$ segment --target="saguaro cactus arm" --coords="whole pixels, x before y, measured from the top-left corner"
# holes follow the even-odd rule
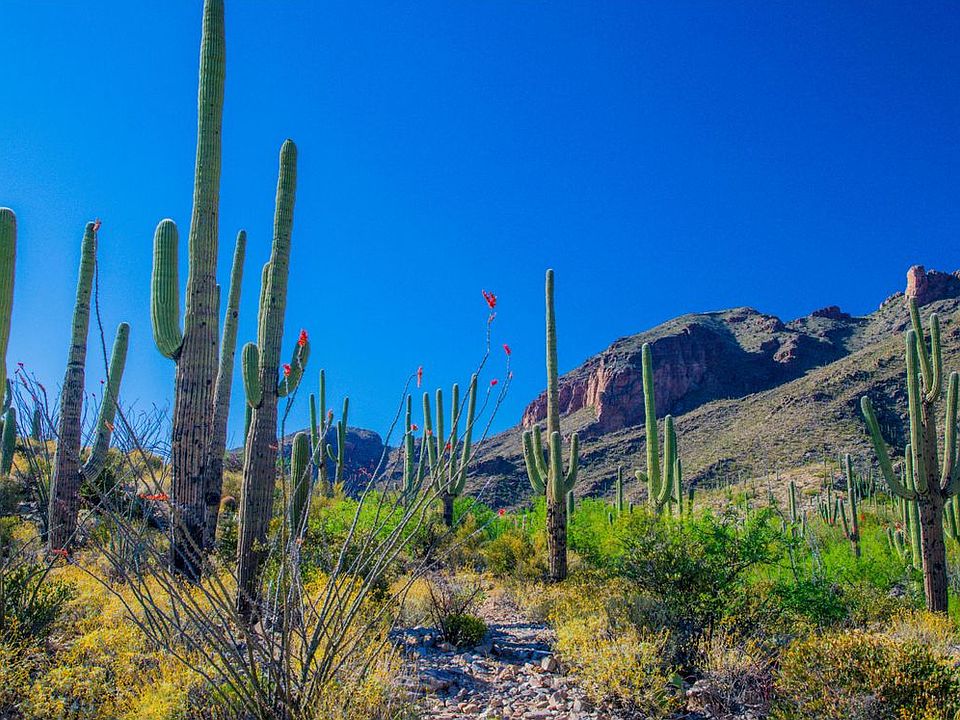
[[[543,470],[543,453],[539,432],[525,431],[522,436],[524,459],[527,473],[531,486],[535,493],[540,494],[545,493],[545,482],[546,474]]]
[[[882,436],[874,411],[871,400],[864,395],[861,399],[861,408],[884,479],[891,490],[897,496],[910,500],[916,499],[916,493],[902,484],[894,472],[885,441]]]
[[[178,230],[173,220],[164,219],[157,226],[154,237],[153,266],[151,281],[151,319],[154,338],[158,350],[166,357],[176,359],[180,352],[183,341],[180,318],[178,249]]]
[[[241,367],[246,400],[249,407],[254,408],[259,407],[263,399],[262,386],[260,380],[260,373],[259,350],[256,344],[249,342],[244,345],[241,355]]]
[[[95,437],[90,454],[81,469],[81,476],[89,481],[99,476],[105,466],[115,419],[123,373],[124,371],[129,339],[129,324],[121,323],[118,327],[114,341],[107,380],[101,402],[95,433]]]

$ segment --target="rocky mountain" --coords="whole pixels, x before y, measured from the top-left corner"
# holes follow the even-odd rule
[[[645,463],[644,411],[640,354],[642,343],[651,343],[658,416],[674,415],[687,483],[703,485],[735,472],[774,473],[777,468],[797,468],[848,451],[868,462],[872,459],[857,406],[863,393],[871,395],[889,439],[902,447],[904,407],[902,333],[909,322],[905,296],[916,298],[924,317],[935,310],[942,317],[945,367],[960,369],[960,275],[914,267],[909,270],[905,290],[888,297],[874,313],[856,318],[831,305],[789,323],[751,308],[685,315],[642,333],[620,339],[560,379],[561,426],[565,436],[576,430],[581,436],[581,465],[577,495],[603,495],[611,492],[618,464],[630,473]],[[519,426],[489,439],[478,449],[470,485],[487,503],[512,507],[530,494],[520,449],[520,432],[545,419],[545,395],[528,404]],[[632,480],[629,495],[639,499],[644,491]]]
[[[681,316],[642,333],[620,339],[560,378],[561,427],[565,436],[576,430],[582,439],[577,496],[611,495],[618,464],[627,471],[629,497],[640,500],[644,492],[632,475],[645,464],[645,434],[640,352],[643,343],[651,343],[658,417],[673,414],[687,483],[705,487],[738,473],[774,474],[779,470],[813,468],[824,458],[850,452],[865,462],[874,461],[858,408],[861,395],[870,394],[888,440],[903,449],[905,408],[903,332],[909,323],[905,297],[916,298],[924,319],[934,310],[941,316],[945,368],[960,370],[960,275],[914,266],[908,271],[905,289],[890,296],[871,314],[857,318],[831,305],[788,322],[749,307]],[[526,501],[531,493],[521,453],[521,432],[546,418],[544,393],[528,404],[517,426],[484,440],[476,447],[467,489],[494,507],[511,507]],[[384,456],[388,476],[398,481],[401,466],[399,449],[385,447],[380,436],[370,430],[348,429],[347,480],[352,488],[361,485]]]

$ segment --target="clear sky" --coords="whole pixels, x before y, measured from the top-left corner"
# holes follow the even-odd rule
[[[269,253],[278,150],[285,137],[296,139],[300,160],[284,356],[303,326],[314,345],[306,389],[315,390],[317,368],[326,367],[332,401],[350,392],[353,424],[384,430],[408,376],[422,364],[426,387],[466,379],[483,350],[486,312],[481,289],[498,294],[494,360],[483,382],[502,373],[502,342],[512,345],[515,380],[496,428],[511,426],[543,384],[542,282],[545,267],[556,268],[561,370],[569,370],[616,339],[682,313],[748,305],[790,319],[831,303],[864,314],[901,286],[911,263],[951,270],[960,267],[960,10],[955,3],[725,2],[344,2],[227,0],[227,78],[224,120],[220,276],[226,286],[235,233],[242,227],[250,233],[239,342],[253,339],[260,268]],[[16,209],[20,233],[10,365],[21,360],[54,388],[63,376],[83,222],[99,216],[101,301],[109,332],[122,319],[133,325],[124,398],[170,403],[174,367],[153,346],[148,313],[152,233],[161,217],[175,218],[184,243],[189,222],[195,142],[200,1],[153,2],[4,0],[0,5],[2,101],[0,112],[0,204]],[[231,424],[234,443],[243,421],[238,375]],[[101,360],[93,353],[88,384],[99,386]]]

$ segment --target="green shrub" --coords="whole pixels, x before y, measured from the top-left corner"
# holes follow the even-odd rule
[[[443,628],[444,640],[457,646],[470,647],[480,644],[487,631],[487,627],[484,621],[475,615],[465,614],[454,614],[445,617]]]
[[[654,629],[665,628],[670,631],[675,649],[675,661],[686,670],[693,666],[700,637],[711,635],[715,625],[736,603],[737,595],[743,592],[747,573],[759,565],[772,563],[783,555],[783,537],[767,511],[752,513],[742,520],[731,514],[716,516],[709,512],[699,517],[677,519],[655,516],[645,511],[638,511],[627,517],[620,534],[622,550],[615,563],[619,573],[633,584],[636,590],[635,618],[641,626]]]
[[[776,682],[777,698],[774,717],[793,720],[812,717],[842,720],[850,718],[952,720],[960,713],[960,670],[953,659],[914,627],[908,632],[869,632],[857,629],[812,636],[791,645],[782,656]],[[943,618],[925,616],[935,625],[946,622]]]
[[[0,637],[7,641],[26,640],[41,642],[47,638],[67,602],[72,596],[70,588],[62,582],[49,578],[49,567],[38,564],[22,563],[17,565],[0,568]]]
[[[480,550],[486,569],[496,577],[513,577],[519,579],[533,579],[543,577],[546,571],[545,561],[546,557],[544,549],[536,546],[535,539],[520,530],[510,528],[483,546]]]

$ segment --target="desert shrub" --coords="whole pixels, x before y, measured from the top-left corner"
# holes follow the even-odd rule
[[[768,643],[744,638],[738,633],[731,633],[721,629],[708,639],[702,640],[700,677],[688,693],[688,710],[694,709],[703,712],[709,717],[742,717],[749,713],[759,717],[766,717],[773,691],[774,670],[778,656],[777,650]]]
[[[781,581],[775,584],[771,590],[771,595],[781,609],[792,616],[809,621],[819,627],[827,627],[835,625],[847,619],[850,608],[842,590],[838,585],[823,578],[816,577],[799,577],[792,581]]]
[[[474,615],[483,597],[483,588],[477,579],[456,579],[451,576],[435,576],[429,580],[427,586],[430,598],[429,613],[434,624],[444,640],[455,645],[473,645],[479,643],[486,631],[486,627],[482,620]]]
[[[621,551],[616,564],[620,574],[636,588],[634,618],[640,626],[653,629],[666,628],[670,631],[675,660],[686,669],[693,666],[700,637],[711,635],[716,624],[735,603],[736,597],[744,588],[746,573],[759,565],[772,563],[783,554],[782,537],[767,512],[752,513],[742,520],[731,514],[716,516],[709,512],[699,517],[676,519],[655,516],[645,511],[637,511],[627,518],[621,533]]]
[[[562,591],[554,595],[549,617],[557,632],[556,648],[563,661],[574,669],[580,682],[593,701],[620,705],[641,711],[648,717],[664,717],[679,706],[677,680],[666,659],[669,634],[666,630],[655,631],[639,628],[624,619],[622,600],[623,587],[616,582],[605,582],[592,579],[574,580],[566,582]]]
[[[537,542],[543,535],[530,535],[511,527],[483,546],[480,551],[483,558],[485,567],[489,572],[498,577],[511,577],[519,579],[535,579],[544,577],[546,570],[546,557],[545,548],[538,547]]]
[[[446,641],[456,646],[471,647],[479,644],[483,639],[487,631],[486,623],[479,617],[469,614],[453,614],[446,617],[443,624],[443,636]]]
[[[17,506],[23,497],[23,489],[17,481],[8,476],[0,479],[0,517],[15,514]]]
[[[49,576],[49,567],[31,562],[17,562],[0,566],[0,637],[7,641],[20,640],[45,641],[72,594],[69,586]]]
[[[777,697],[775,716],[781,718],[869,718],[879,720],[906,718],[929,720],[953,720],[960,711],[960,671],[955,658],[946,654],[945,639],[952,635],[944,632],[943,619],[923,614],[898,623],[891,632],[848,630],[809,637],[793,644],[783,654],[776,681]]]

